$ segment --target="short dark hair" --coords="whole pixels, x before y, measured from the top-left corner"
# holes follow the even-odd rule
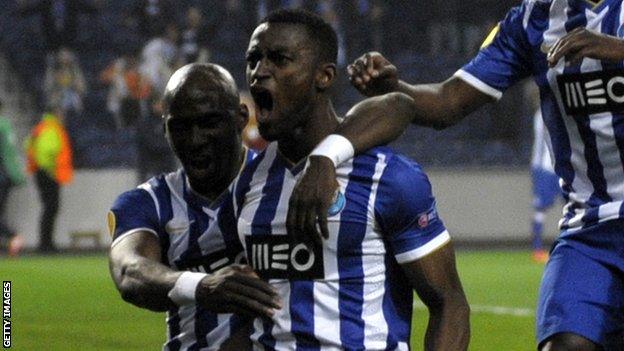
[[[326,62],[336,63],[338,49],[336,32],[328,23],[319,16],[313,13],[299,9],[279,9],[267,15],[260,23],[286,23],[303,25],[308,32],[310,39],[314,40],[319,50],[318,54],[320,59]]]

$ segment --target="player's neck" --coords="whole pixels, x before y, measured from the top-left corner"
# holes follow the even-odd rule
[[[296,128],[290,135],[278,140],[279,152],[295,165],[302,159],[306,157],[320,141],[337,129],[339,122],[330,99],[323,97],[316,106],[312,106],[308,113],[305,124]]]

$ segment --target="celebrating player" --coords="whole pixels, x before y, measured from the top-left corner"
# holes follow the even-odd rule
[[[442,129],[455,124],[468,114],[488,102],[499,99],[508,87],[530,75],[534,76],[540,90],[542,115],[552,141],[556,173],[562,180],[562,188],[567,204],[560,224],[561,234],[553,249],[542,280],[537,315],[537,339],[540,350],[610,350],[623,348],[624,312],[624,205],[624,72],[622,68],[624,57],[622,1],[524,0],[521,6],[512,8],[474,59],[446,81],[436,84],[411,85],[399,80],[396,67],[378,53],[367,53],[348,67],[353,85],[367,97],[396,90],[414,97],[413,123]],[[314,178],[306,175],[302,180],[303,188],[317,188]],[[324,162],[315,173],[330,172]],[[321,197],[331,197],[330,188]]]
[[[241,146],[241,133],[247,119],[247,109],[239,101],[237,87],[229,73],[217,65],[192,64],[183,67],[174,74],[167,85],[164,97],[164,120],[167,138],[183,167],[176,172],[157,176],[135,189],[120,195],[111,209],[108,219],[113,240],[110,253],[110,267],[112,276],[124,300],[144,308],[157,311],[168,311],[168,339],[165,349],[189,349],[216,350],[240,325],[239,321],[223,312],[237,312],[245,314],[271,316],[280,305],[273,289],[259,278],[249,266],[239,264],[245,260],[238,241],[228,242],[220,233],[227,224],[220,220],[223,198],[218,198],[236,175],[243,164],[252,158],[252,153]]]
[[[425,342],[427,350],[461,350],[467,348],[469,337],[469,310],[455,267],[454,253],[450,238],[437,212],[429,181],[420,166],[387,148],[375,148],[338,167],[336,171],[339,191],[327,212],[328,240],[321,242],[300,242],[287,233],[286,226],[289,198],[305,164],[305,158],[321,140],[336,131],[339,124],[328,93],[336,74],[336,35],[331,26],[315,15],[295,10],[282,10],[270,14],[256,29],[251,38],[247,53],[247,77],[251,93],[257,106],[259,129],[263,137],[272,142],[265,151],[244,168],[233,187],[233,206],[238,217],[238,233],[245,246],[248,260],[261,277],[268,280],[279,293],[284,306],[269,319],[256,319],[252,339],[256,347],[280,350],[306,349],[387,350],[408,350],[411,329],[413,289],[429,308],[430,316]],[[401,102],[406,96],[394,95],[395,102]]]
[[[267,284],[259,280],[249,266],[225,266],[243,261],[244,256],[238,239],[229,241],[222,235],[223,231],[235,232],[231,206],[227,206],[222,194],[243,164],[254,156],[241,146],[241,131],[247,119],[247,107],[238,103],[239,99],[235,84],[228,72],[216,65],[191,64],[179,69],[171,78],[166,88],[164,102],[164,119],[167,139],[184,167],[176,172],[155,177],[118,198],[109,214],[109,223],[113,239],[110,256],[111,274],[124,299],[140,307],[158,311],[168,311],[169,339],[165,347],[169,349],[198,349],[207,350],[224,349],[239,350],[248,347],[248,333],[238,320],[219,313],[224,312],[269,316],[280,306],[273,291]],[[362,121],[363,126],[373,126],[374,132],[352,128],[344,135],[359,134],[358,141],[353,142],[356,152],[371,147],[374,140],[391,140],[399,135],[409,120],[412,100],[406,96],[395,93],[365,100],[354,107],[350,115]],[[321,157],[310,162],[310,169],[317,169],[326,161]],[[233,332],[240,333],[241,337],[224,342]],[[397,117],[403,123],[388,123]],[[336,182],[332,177],[324,177],[324,181]],[[388,111],[393,117],[383,116]]]

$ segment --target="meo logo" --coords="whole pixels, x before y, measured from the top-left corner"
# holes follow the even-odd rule
[[[301,243],[292,243],[288,235],[246,235],[247,260],[262,279],[268,279],[311,280],[324,278],[323,253],[322,247],[314,245]]]
[[[557,77],[557,81],[561,98],[565,108],[566,113],[570,115],[585,115],[604,112],[620,112],[624,111],[624,69],[602,71],[586,73],[561,75]]]

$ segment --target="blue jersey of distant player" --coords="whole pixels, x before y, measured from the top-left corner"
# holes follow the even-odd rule
[[[289,199],[303,165],[293,166],[277,151],[277,143],[273,143],[243,170],[233,189],[235,211],[238,215],[238,233],[245,247],[248,261],[260,276],[266,279],[279,291],[284,307],[270,320],[256,319],[252,336],[256,349],[297,350],[339,349],[356,350],[408,350],[411,327],[413,290],[399,264],[419,259],[447,243],[450,238],[437,212],[429,181],[419,165],[385,148],[376,148],[336,167],[339,192],[328,216],[329,239],[323,241],[322,247],[293,242],[287,234],[285,225]]]
[[[546,54],[558,39],[577,27],[581,27],[621,38],[624,34],[622,7],[622,1],[616,0],[593,1],[579,0],[524,0],[522,5],[510,11],[505,19],[499,24],[498,31],[491,42],[479,52],[478,56],[455,74],[459,77],[483,92],[498,99],[507,88],[525,77],[533,76],[539,87],[544,122],[551,137],[554,154],[554,170],[562,180],[562,189],[567,202],[560,225],[566,234],[597,223],[624,217],[624,64],[584,58],[581,64],[567,65],[562,58],[554,68],[547,67]]]
[[[584,57],[579,64],[570,64],[563,59],[552,68],[548,67],[546,56],[551,47],[566,34],[579,27],[620,38],[624,36],[624,8],[621,0],[590,1],[586,0],[524,0],[521,6],[512,9],[498,27],[498,31],[471,62],[457,72],[457,76],[481,91],[498,99],[507,88],[525,77],[533,76],[539,87],[543,120],[551,139],[556,173],[561,179],[562,191],[567,202],[560,222],[561,234],[554,246],[541,283],[538,307],[536,314],[537,336],[539,344],[559,333],[574,333],[601,345],[606,350],[623,348],[621,335],[624,331],[624,285],[621,278],[624,268],[624,63],[602,61]]]
[[[534,133],[531,162],[531,171],[533,194],[533,207],[538,211],[544,211],[554,204],[556,199],[561,196],[561,191],[559,183],[559,178],[554,172],[551,155],[550,137],[547,130],[544,127],[541,112],[539,109],[535,112],[533,124]]]
[[[231,202],[225,202],[225,195],[212,202],[191,191],[185,172],[181,169],[176,172],[157,176],[118,197],[109,214],[113,239],[112,246],[117,244],[123,237],[141,231],[152,233],[158,238],[162,249],[161,262],[175,270],[197,271],[210,273],[233,263],[245,263],[243,248],[238,240],[229,240],[221,234],[226,230],[235,231],[235,223],[227,220],[232,218]],[[213,314],[194,304],[170,309],[167,313],[168,340],[164,346],[164,350],[218,350],[220,344],[227,339],[240,324],[238,319],[229,314]],[[256,155],[251,151],[247,151],[246,158],[250,160]]]

